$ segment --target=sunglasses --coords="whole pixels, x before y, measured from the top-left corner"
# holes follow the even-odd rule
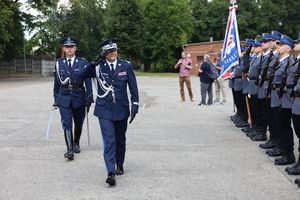
[[[276,45],[281,46],[286,44],[280,42],[276,42]]]
[[[63,47],[68,48],[74,48],[76,46],[74,45],[66,45]]]

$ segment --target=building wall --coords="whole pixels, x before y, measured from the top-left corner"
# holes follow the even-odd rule
[[[189,53],[192,60],[192,65],[193,67],[191,71],[191,74],[196,75],[198,74],[198,71],[200,63],[203,61],[203,58],[205,54],[209,54],[211,58],[212,63],[213,62],[220,52],[223,46],[223,41],[215,41],[211,42],[207,42],[199,43],[187,44],[183,46],[183,48],[188,55]]]

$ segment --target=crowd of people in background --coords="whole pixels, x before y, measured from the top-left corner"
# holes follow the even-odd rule
[[[199,65],[198,73],[199,73],[200,84],[200,88],[201,100],[198,106],[205,105],[210,105],[219,103],[223,105],[226,101],[226,96],[225,81],[223,77],[218,77],[222,68],[222,62],[220,56],[216,58],[214,64],[211,60],[210,55],[205,54],[203,60]],[[192,69],[192,61],[189,54],[182,52],[181,57],[178,61],[174,67],[175,69],[179,69],[179,74],[180,96],[180,102],[185,102],[184,82],[186,85],[191,102],[194,102],[190,78],[191,74],[190,70]],[[215,94],[216,98],[213,101],[213,83],[215,86]],[[214,78],[212,72],[215,68],[216,74]],[[220,98],[222,93],[222,99]]]

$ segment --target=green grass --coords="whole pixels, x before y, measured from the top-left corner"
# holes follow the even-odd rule
[[[178,73],[173,73],[157,72],[147,72],[135,71],[136,76],[151,76],[166,77],[177,77],[178,75]]]

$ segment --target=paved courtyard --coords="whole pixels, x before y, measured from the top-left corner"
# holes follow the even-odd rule
[[[200,100],[199,81],[197,77],[192,77],[192,87],[196,102],[179,102],[179,86],[177,78],[150,77],[138,77],[138,81],[140,93],[140,110],[134,122],[130,124],[127,133],[127,150],[125,167],[125,174],[117,177],[117,187],[110,188],[105,184],[106,172],[102,155],[102,139],[97,118],[89,114],[91,146],[88,146],[86,128],[85,123],[81,141],[82,153],[75,155],[75,160],[71,162],[66,161],[63,156],[65,149],[64,137],[61,129],[59,112],[55,111],[54,118],[50,133],[49,140],[46,140],[46,130],[51,111],[53,83],[52,78],[17,81],[13,80],[0,80],[0,87],[0,186],[0,200],[134,200],[170,200],[174,199],[185,200],[261,200],[300,200],[300,189],[293,182],[296,177],[287,175],[284,171],[284,167],[275,166],[272,158],[267,157],[264,150],[260,149],[257,142],[253,142],[248,138],[229,121],[229,116],[233,114],[233,108],[231,94],[224,105],[198,106]]]

